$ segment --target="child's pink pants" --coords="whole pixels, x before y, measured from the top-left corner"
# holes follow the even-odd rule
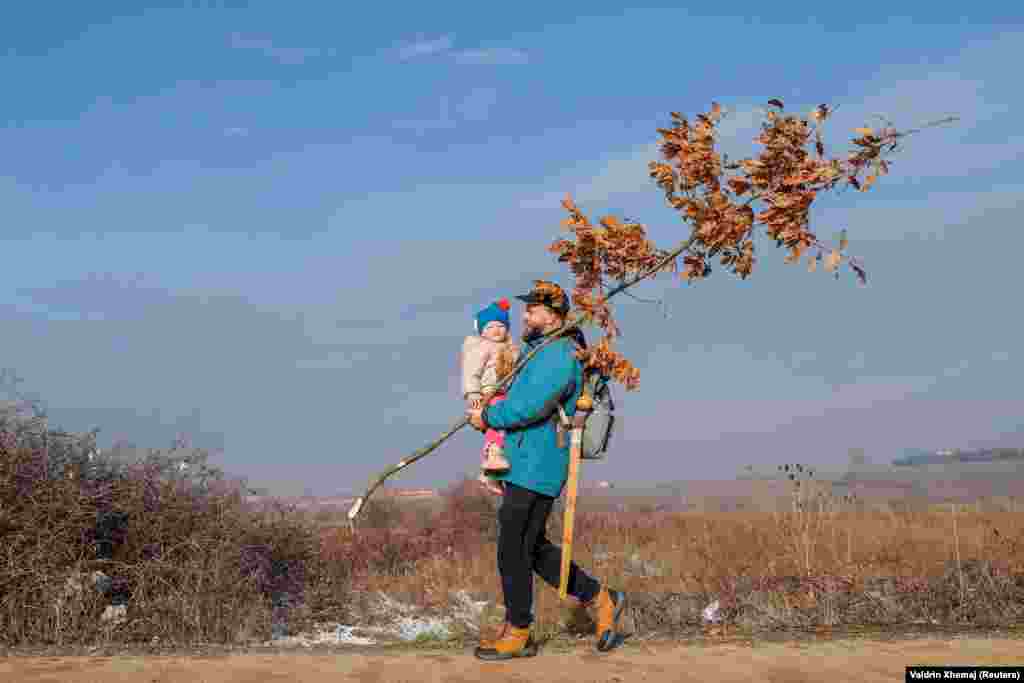
[[[485,439],[482,457],[482,462],[486,460],[488,447],[493,443],[504,448],[505,432],[491,428],[488,428],[485,433]],[[488,405],[493,405],[500,402],[506,398],[506,394],[502,393],[497,393],[488,401]]]

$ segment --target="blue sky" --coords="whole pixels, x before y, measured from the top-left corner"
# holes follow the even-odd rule
[[[1019,216],[1024,204],[1024,139],[1019,82],[1024,14],[1014,3],[982,3],[948,10],[934,3],[868,3],[785,7],[763,17],[764,3],[730,3],[731,16],[670,7],[623,11],[601,3],[364,5],[204,2],[32,4],[9,10],[0,31],[5,95],[0,128],[0,366],[14,368],[66,429],[102,428],[101,438],[162,447],[183,430],[229,471],[281,492],[358,490],[370,475],[433,438],[460,416],[456,354],[474,313],[494,298],[525,290],[534,276],[567,278],[545,251],[563,216],[557,200],[570,191],[588,212],[623,211],[647,224],[653,238],[668,246],[686,235],[645,174],[657,132],[672,110],[695,114],[717,99],[732,113],[723,130],[723,147],[735,154],[750,153],[760,106],[774,96],[799,112],[823,101],[839,106],[828,137],[838,150],[854,128],[886,115],[902,128],[954,114],[960,123],[913,137],[877,190],[824,201],[813,219],[823,238],[845,226],[871,277],[867,289],[787,265],[766,240],[753,278],[743,283],[721,272],[697,287],[661,279],[640,287],[637,295],[664,298],[669,311],[631,301],[622,305],[623,349],[643,371],[641,391],[620,395],[623,428],[610,462],[592,466],[584,476],[634,482],[732,477],[746,463],[843,463],[851,446],[885,462],[906,449],[1020,443],[1024,440],[1019,261],[1024,249]],[[467,430],[395,481],[404,485],[441,485],[475,468],[480,436]]]

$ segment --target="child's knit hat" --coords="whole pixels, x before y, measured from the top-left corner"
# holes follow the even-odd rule
[[[496,321],[500,322],[510,329],[510,320],[508,312],[510,305],[508,299],[502,298],[478,312],[475,317],[474,323],[477,334],[481,334],[486,327],[491,322]]]

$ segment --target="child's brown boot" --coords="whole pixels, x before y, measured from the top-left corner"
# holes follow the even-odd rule
[[[481,469],[486,473],[502,473],[507,472],[510,468],[510,464],[503,454],[503,449],[495,443],[488,444],[486,457]]]

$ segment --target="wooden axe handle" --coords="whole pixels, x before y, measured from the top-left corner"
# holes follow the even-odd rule
[[[574,518],[577,498],[579,465],[581,458],[583,424],[587,413],[578,409],[573,418],[573,427],[571,433],[570,456],[568,477],[566,485],[566,498],[563,522],[563,542],[561,550],[561,567],[559,593],[560,600],[565,600],[568,595],[568,584],[572,555]]]

